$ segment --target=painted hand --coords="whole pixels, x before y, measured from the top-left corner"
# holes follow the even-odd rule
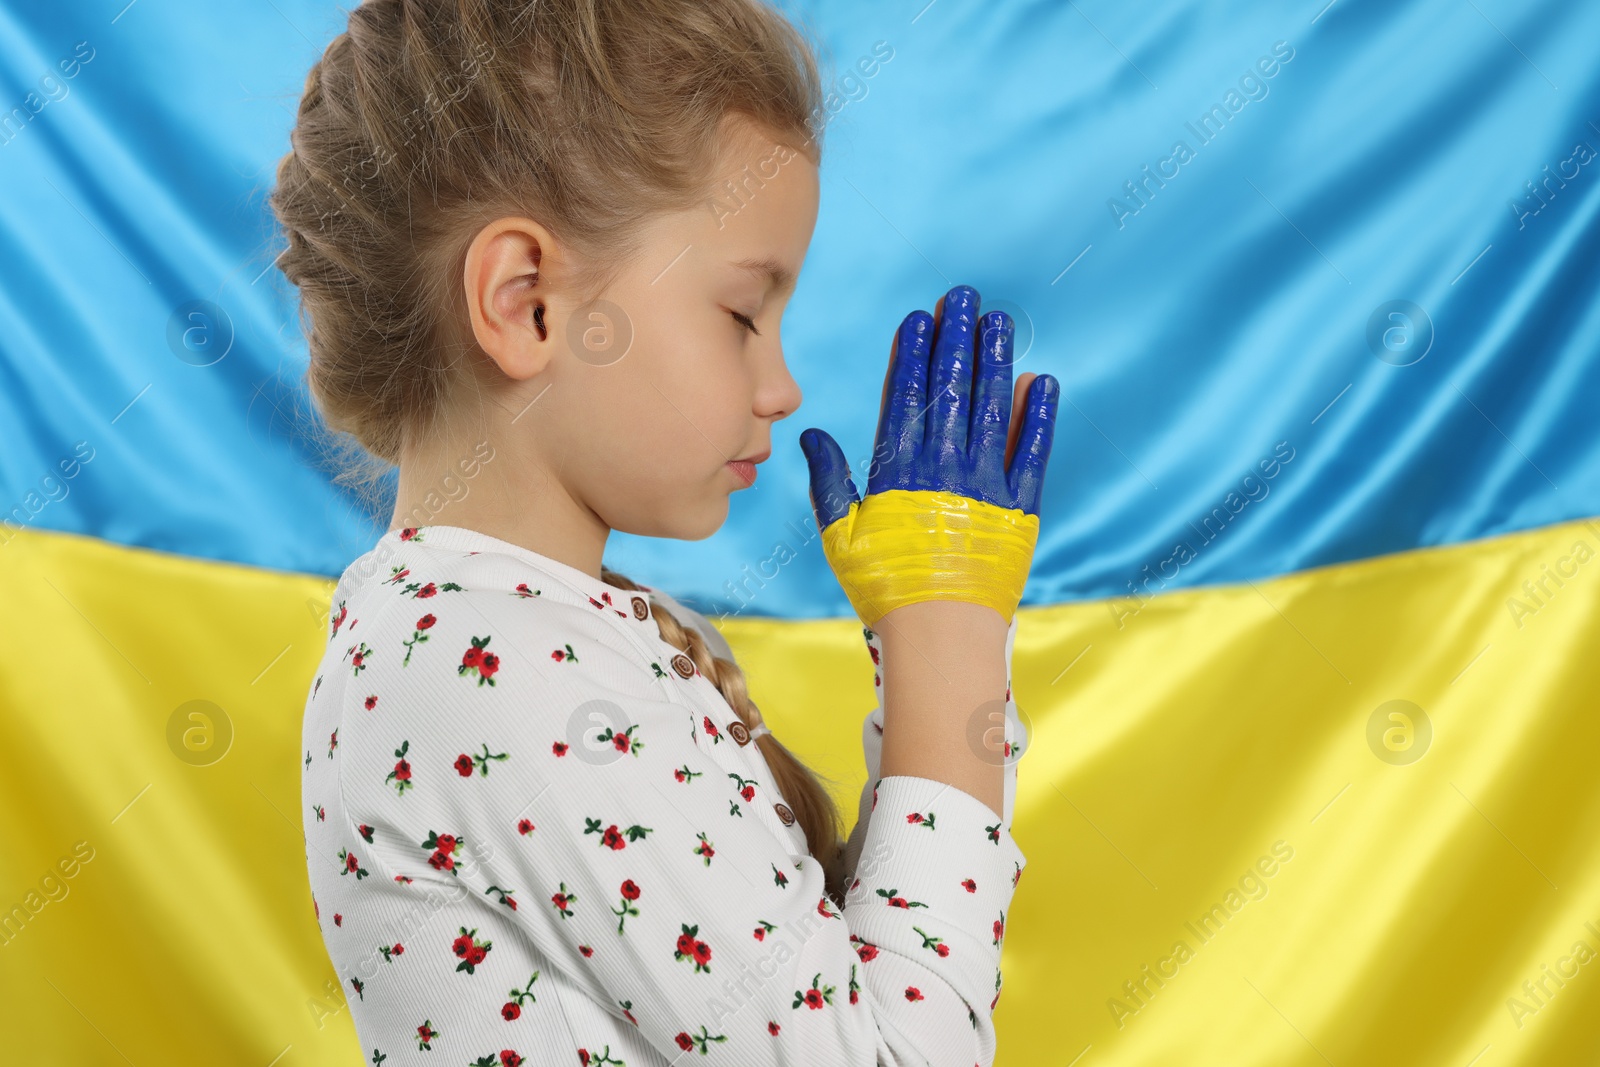
[[[1014,324],[1004,312],[992,311],[978,318],[979,294],[969,286],[954,286],[932,316],[918,309],[904,318],[893,341],[866,498],[859,498],[841,448],[827,432],[810,427],[799,438],[810,469],[810,492],[826,557],[862,622],[870,627],[896,607],[928,600],[968,601],[993,607],[1009,623],[1019,603],[1037,541],[1039,502],[1059,398],[1059,384],[1051,375],[1023,375],[1016,385],[1018,418],[1013,418],[1012,355]]]

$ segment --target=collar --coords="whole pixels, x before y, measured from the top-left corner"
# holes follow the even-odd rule
[[[386,559],[405,547],[417,545],[470,555],[492,553],[511,557],[537,574],[544,586],[555,585],[567,594],[563,599],[582,604],[657,635],[660,629],[652,615],[651,592],[647,587],[634,591],[608,583],[577,568],[525,547],[472,529],[447,525],[430,525],[413,528],[391,529],[381,536],[371,553]],[[549,594],[549,588],[543,588],[540,593]]]

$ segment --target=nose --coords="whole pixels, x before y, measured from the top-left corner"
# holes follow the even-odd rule
[[[756,401],[756,413],[762,416],[780,420],[794,413],[803,401],[802,390],[788,369],[780,345],[772,364],[773,368],[758,385]]]

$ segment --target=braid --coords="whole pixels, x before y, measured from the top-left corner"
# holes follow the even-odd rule
[[[776,781],[775,786],[792,808],[805,834],[811,854],[824,868],[826,891],[837,907],[843,907],[845,894],[843,863],[845,846],[840,836],[841,817],[834,801],[818,775],[791,753],[768,729],[754,739]],[[671,646],[685,651],[700,671],[717,688],[745,726],[753,731],[764,723],[759,710],[750,698],[744,673],[734,661],[715,656],[698,628],[682,624],[664,605],[651,604],[662,639]],[[602,581],[630,590],[641,590],[640,585],[608,568],[602,568]]]

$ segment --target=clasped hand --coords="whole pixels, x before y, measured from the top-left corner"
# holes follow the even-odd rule
[[[810,493],[826,557],[862,622],[870,627],[896,607],[929,600],[967,601],[993,607],[1009,624],[1020,601],[1037,540],[1039,502],[1059,398],[1059,383],[1050,375],[1023,375],[1012,389],[1013,321],[1001,310],[978,316],[979,294],[970,286],[955,286],[941,300],[933,316],[919,309],[905,316],[892,343],[867,493],[860,499],[841,448],[829,434],[814,427],[799,438],[810,470]]]

